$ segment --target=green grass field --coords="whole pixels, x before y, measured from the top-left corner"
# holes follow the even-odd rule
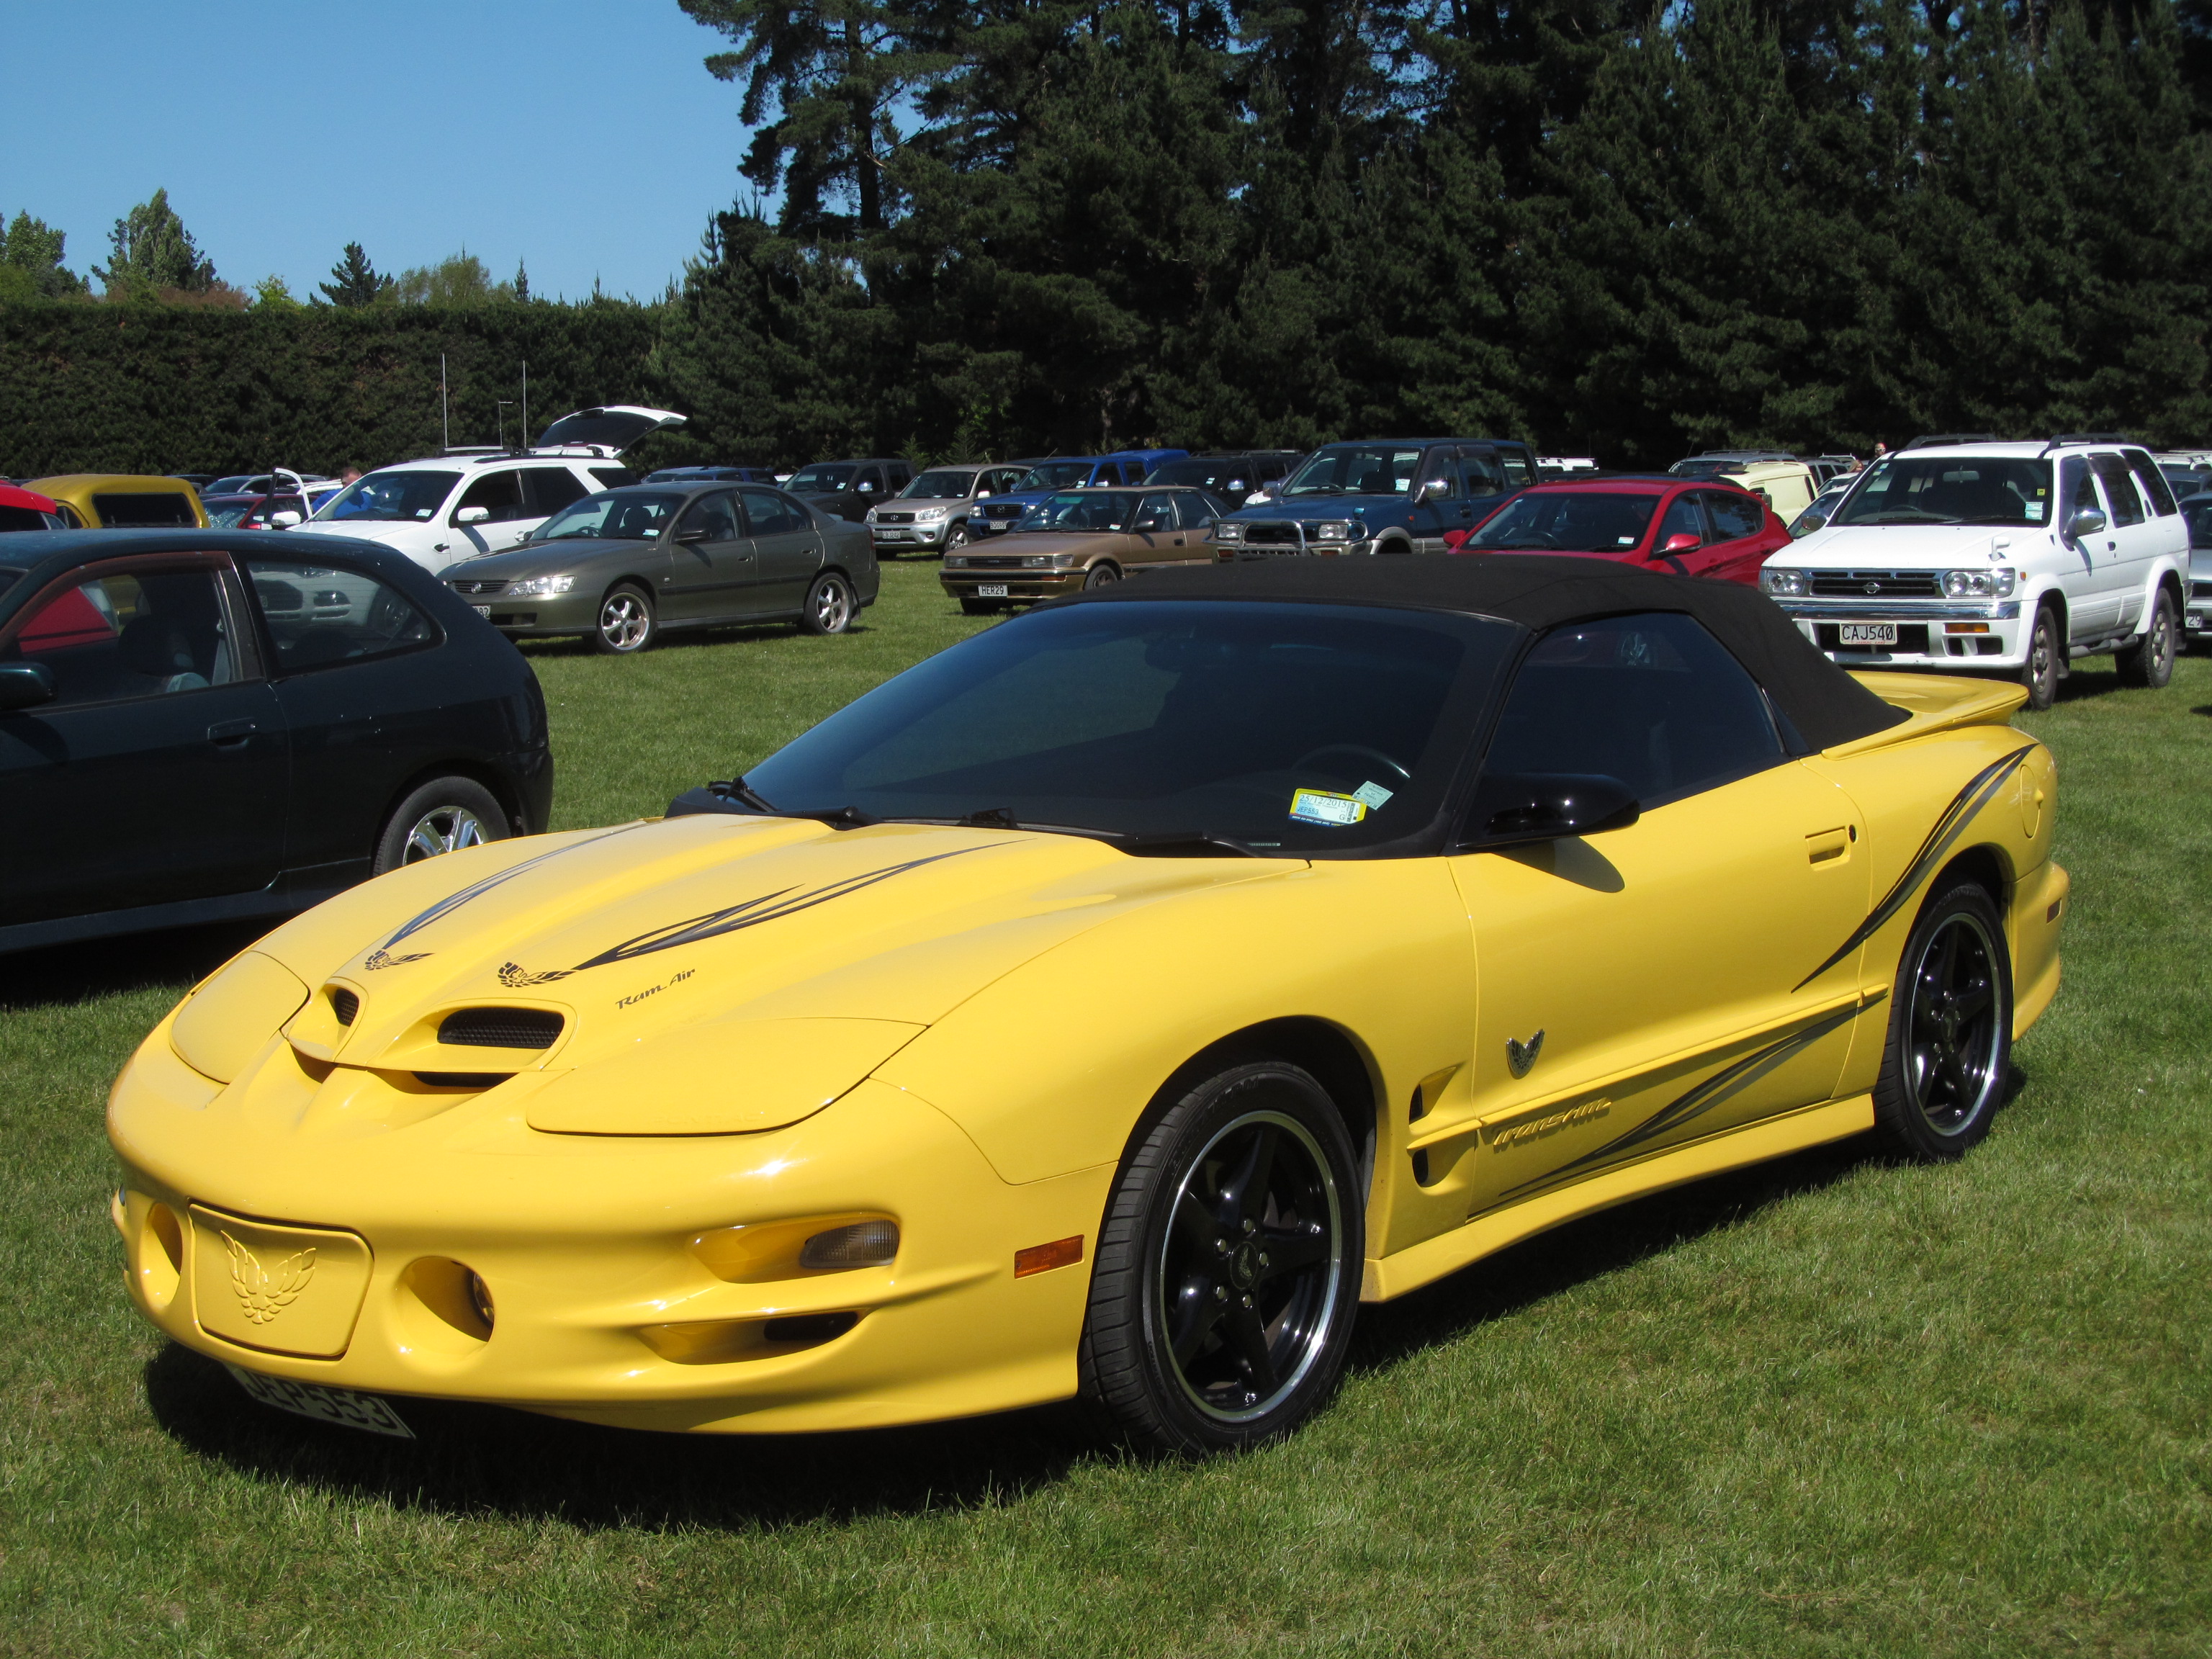
[[[1366,1310],[1340,1401],[1295,1440],[1242,1460],[1152,1467],[1102,1454],[1065,1408],[923,1430],[800,1439],[678,1439],[597,1430],[486,1408],[410,1407],[423,1438],[396,1445],[256,1408],[214,1364],[161,1342],[127,1310],[106,1205],[104,1091],[129,1049],[192,978],[244,942],[238,933],[174,936],[0,963],[0,1654],[270,1655],[1910,1654],[2212,1653],[2212,660],[2190,659],[2165,692],[2124,691],[2100,662],[2030,725],[2060,757],[2060,854],[2075,878],[2061,1000],[2016,1054],[2022,1085],[1984,1147],[1952,1170],[1890,1167],[1851,1144],[1638,1204],[1531,1242],[1404,1302]],[[864,633],[826,641],[767,630],[714,635],[617,663],[556,647],[533,656],[553,708],[562,827],[658,811],[672,792],[744,765],[852,696],[975,628],[938,594],[933,568],[896,568]]]

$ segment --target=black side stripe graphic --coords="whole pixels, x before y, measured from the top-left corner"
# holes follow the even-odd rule
[[[1987,804],[2033,748],[2031,744],[2011,753],[1984,769],[1966,785],[1930,830],[1921,848],[1889,892],[1844,943],[1792,989],[1802,990],[1855,951],[1901,908],[1964,833],[1972,817]]]
[[[1765,1076],[1814,1043],[1854,1019],[1862,1010],[1856,1003],[1833,1012],[1721,1070],[1681,1095],[1641,1123],[1596,1149],[1507,1190],[1501,1197],[1509,1197],[1596,1164],[1613,1161],[1655,1139],[1697,1119]]]
[[[787,888],[634,937],[568,969],[529,973],[511,961],[497,970],[500,981],[512,989],[556,981],[592,968],[629,960],[718,937],[785,917],[845,896],[927,865],[1008,843],[991,843],[920,858],[851,878],[804,893]]]

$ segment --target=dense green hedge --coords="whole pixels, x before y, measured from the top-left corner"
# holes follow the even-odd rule
[[[446,357],[454,444],[492,442],[499,431],[498,399],[520,400],[523,364],[527,362],[533,426],[575,408],[606,402],[649,401],[645,366],[658,331],[657,309],[625,304],[500,305],[467,312],[415,307],[230,312],[144,305],[52,303],[0,307],[0,473],[20,478],[71,471],[229,471],[280,465],[331,473],[350,460],[368,466],[434,453],[441,447],[440,354]],[[505,411],[509,437],[518,429],[519,409]]]

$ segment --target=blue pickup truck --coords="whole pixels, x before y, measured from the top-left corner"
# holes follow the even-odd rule
[[[1090,487],[1109,487],[1139,484],[1153,468],[1167,461],[1184,459],[1188,452],[1180,449],[1124,450],[1096,457],[1054,457],[1034,463],[1030,472],[1011,490],[977,503],[967,522],[971,541],[1012,530],[1026,509],[1060,489]]]
[[[1272,501],[1233,513],[1216,525],[1212,538],[1220,557],[1444,552],[1487,517],[1505,496],[1537,481],[1535,457],[1528,445],[1515,441],[1462,438],[1411,438],[1331,444],[1319,448],[1278,488]]]

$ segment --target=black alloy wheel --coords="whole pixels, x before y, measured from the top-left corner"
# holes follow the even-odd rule
[[[1121,580],[1121,574],[1118,568],[1110,563],[1103,561],[1090,568],[1086,573],[1083,585],[1085,591],[1099,589]]]
[[[2148,625],[2141,639],[2116,653],[2117,668],[2124,683],[2135,686],[2160,690],[2170,683],[2176,656],[2179,627],[2172,592],[2162,587],[2157,592]]]
[[[2014,1002],[2008,958],[1996,903],[1981,885],[1959,880],[1929,899],[1908,939],[1894,986],[1888,1034],[1874,1096],[1877,1133],[1891,1151],[1917,1162],[1954,1161],[1985,1136],[2002,1092],[2009,1064]]]
[[[1246,1448],[1290,1432],[1321,1406],[1337,1385],[1352,1327],[1364,1263],[1363,1204],[1356,1158],[1341,1114],[1312,1076],[1285,1062],[1263,1061],[1233,1066],[1194,1088],[1141,1134],[1116,1182],[1101,1234],[1079,1363],[1084,1393],[1130,1442],[1149,1449],[1188,1455]]]
[[[2038,710],[2048,709],[2054,702],[2063,660],[2064,643],[2056,608],[2047,605],[2039,607],[2032,629],[2026,659],[2018,675],[2028,691],[2027,707]]]
[[[816,635],[834,635],[848,630],[858,611],[853,587],[842,572],[824,571],[815,578],[807,593],[799,624],[803,632]]]
[[[637,585],[625,582],[614,586],[603,598],[593,633],[589,636],[593,650],[602,654],[635,654],[648,647],[657,634],[657,619],[651,595]]]
[[[507,817],[489,791],[473,779],[459,775],[438,778],[410,792],[391,812],[380,832],[373,854],[372,874],[377,875],[435,856],[507,837],[510,833]]]

